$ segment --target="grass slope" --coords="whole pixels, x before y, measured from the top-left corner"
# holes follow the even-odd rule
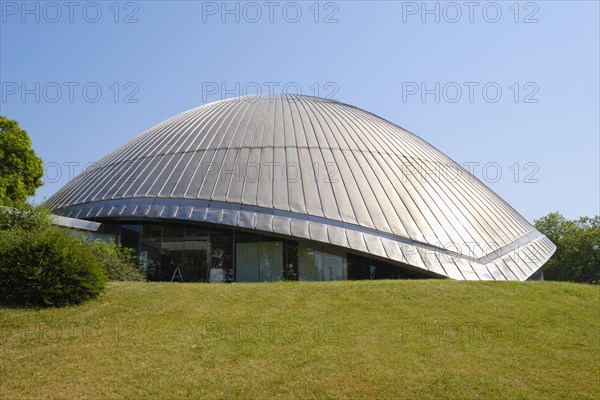
[[[426,399],[464,398],[547,399],[597,399],[600,395],[600,287],[551,282],[489,283],[443,281],[367,281],[359,282],[244,284],[219,285],[163,283],[113,283],[99,299],[79,307],[41,310],[0,309],[0,399],[79,398],[157,398],[361,398]]]

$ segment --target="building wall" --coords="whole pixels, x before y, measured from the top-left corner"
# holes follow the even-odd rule
[[[117,232],[121,243],[125,246],[135,249],[139,254],[140,267],[150,281],[215,282],[259,282],[289,280],[316,281],[359,279],[428,278],[400,266],[349,253],[345,249],[310,241],[276,237],[257,232],[238,230],[204,224],[167,222],[120,222],[111,226]]]

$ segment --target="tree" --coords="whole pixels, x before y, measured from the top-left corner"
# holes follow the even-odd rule
[[[43,171],[42,160],[37,156],[32,148],[32,144],[27,132],[19,127],[18,123],[3,116],[0,116],[0,205],[15,207],[21,206],[25,204],[29,196],[34,195],[37,188],[43,184],[42,179]]]
[[[544,273],[545,279],[600,284],[600,215],[592,218],[582,217],[576,220],[568,220],[559,213],[555,212],[535,221],[535,227],[557,245],[557,250],[545,266]]]

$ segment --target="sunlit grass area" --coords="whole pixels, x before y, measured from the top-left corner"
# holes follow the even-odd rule
[[[0,399],[79,398],[106,399],[250,398],[382,398],[399,399],[492,398],[515,399],[598,399],[600,394],[600,287],[552,282],[492,283],[442,281],[365,281],[357,282],[239,284],[113,283],[100,298],[79,307],[40,310],[0,309]]]

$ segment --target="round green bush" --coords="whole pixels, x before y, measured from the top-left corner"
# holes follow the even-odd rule
[[[94,255],[99,259],[107,273],[108,281],[145,281],[144,275],[140,272],[136,255],[134,250],[124,247],[120,244],[117,244],[112,240],[108,242],[98,241],[89,244]]]
[[[0,231],[0,304],[8,306],[44,307],[72,305],[97,297],[103,290],[107,279],[105,271],[100,261],[95,257],[90,248],[81,238],[69,235],[59,228],[27,231],[20,229]]]

